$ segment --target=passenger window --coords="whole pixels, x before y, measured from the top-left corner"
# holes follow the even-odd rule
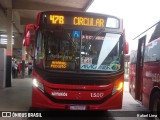
[[[160,48],[159,50],[160,46],[160,40],[157,40],[152,42],[146,47],[145,51],[144,62],[149,62],[154,61],[152,62],[160,61],[160,53],[159,55],[160,51]]]
[[[43,59],[44,57],[44,40],[43,40],[41,31],[38,32],[37,41],[37,46],[36,51],[37,51],[35,56],[37,60],[38,59]]]

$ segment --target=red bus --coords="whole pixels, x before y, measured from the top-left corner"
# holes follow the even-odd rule
[[[44,108],[74,110],[97,110],[118,109],[122,107],[123,88],[124,76],[124,53],[128,51],[124,49],[125,42],[124,37],[124,31],[122,27],[122,20],[116,17],[108,15],[99,14],[83,12],[46,11],[38,14],[37,21],[36,25],[31,24],[26,26],[24,43],[27,47],[27,50],[32,50],[34,68],[32,73],[33,77],[32,98],[32,107],[37,108]],[[35,39],[30,40],[29,33],[30,29],[34,29],[36,34]]]
[[[157,112],[156,114],[158,115],[158,113],[160,110],[160,22],[159,22],[154,25],[141,34],[132,41],[132,46],[134,46],[132,49],[130,56],[130,60],[129,77],[129,91],[130,93],[133,97],[134,98],[139,101],[145,106],[152,111]]]

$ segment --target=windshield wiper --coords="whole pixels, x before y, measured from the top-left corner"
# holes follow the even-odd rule
[[[103,28],[99,30],[98,31],[93,37],[90,41],[91,41],[95,40],[98,35],[100,35],[104,30],[105,32],[105,28]]]
[[[90,39],[86,45],[87,46],[89,42],[90,42],[96,39],[97,36],[101,34],[101,33],[105,31],[105,28],[101,28],[103,29],[98,30],[98,32],[93,36],[91,40]]]
[[[97,36],[101,34],[101,33],[105,31],[105,28],[101,28],[101,29],[97,31],[97,33],[93,36],[91,40],[89,40],[85,46],[85,47],[88,46],[89,43],[91,43],[91,41],[95,40]]]

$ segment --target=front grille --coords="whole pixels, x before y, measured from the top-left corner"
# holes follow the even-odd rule
[[[64,72],[49,72],[37,69],[37,70],[34,71],[37,73],[41,76],[43,80],[45,80],[50,83],[57,84],[61,84],[78,85],[105,85],[109,84],[113,82],[122,76],[124,72],[122,71],[121,71],[117,73],[108,74],[94,73],[89,73],[85,72],[87,73],[80,72],[82,73],[74,72],[68,72],[70,73]]]

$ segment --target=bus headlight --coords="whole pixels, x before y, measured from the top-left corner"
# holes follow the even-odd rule
[[[34,77],[33,81],[33,85],[36,87],[38,87],[38,82]]]
[[[124,83],[122,81],[118,81],[116,82],[115,83],[112,91],[112,95],[119,91],[121,91],[123,89]]]
[[[33,80],[33,85],[38,88],[43,92],[44,92],[44,85],[35,78]]]
[[[121,90],[123,87],[123,83],[121,81],[117,87],[117,90]]]

